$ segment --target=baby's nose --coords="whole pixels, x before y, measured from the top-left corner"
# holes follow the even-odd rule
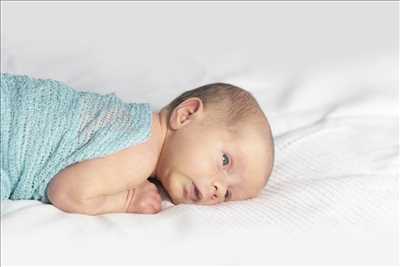
[[[223,201],[225,196],[226,189],[224,185],[221,183],[215,182],[212,187],[212,192],[211,197],[210,197],[212,201]]]

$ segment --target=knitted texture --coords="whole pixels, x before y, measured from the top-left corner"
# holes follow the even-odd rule
[[[59,81],[48,79],[37,79],[24,75],[17,75],[2,73],[1,79],[1,199],[32,199],[49,203],[46,191],[50,180],[59,172],[68,166],[79,162],[109,155],[137,144],[143,143],[150,137],[152,122],[152,112],[148,103],[127,103],[118,98],[114,93],[103,95],[97,93],[78,91]]]

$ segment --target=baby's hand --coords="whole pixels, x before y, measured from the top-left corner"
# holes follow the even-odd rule
[[[161,208],[161,197],[156,185],[146,180],[146,181],[136,188],[134,190],[134,194],[130,201],[127,211],[129,213],[135,213],[152,214],[160,212]]]

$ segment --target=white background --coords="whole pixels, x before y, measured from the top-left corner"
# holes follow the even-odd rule
[[[1,71],[60,80],[78,89],[103,93],[115,92],[126,101],[149,102],[156,111],[182,92],[207,83],[220,81],[233,83],[249,90],[256,96],[271,122],[276,145],[276,164],[269,184],[258,199],[241,203],[231,203],[216,207],[173,206],[167,201],[162,202],[166,210],[155,216],[111,215],[94,218],[85,216],[64,214],[53,207],[33,201],[2,201],[2,263],[15,264],[218,264],[391,264],[398,262],[398,2],[202,2],[77,2],[1,2]]]

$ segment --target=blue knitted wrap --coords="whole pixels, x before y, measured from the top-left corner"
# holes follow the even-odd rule
[[[25,75],[15,75],[1,72],[1,173],[1,199],[13,199],[39,200],[49,204],[46,191],[50,180],[59,172],[68,166],[82,161],[106,156],[137,144],[143,143],[150,137],[152,124],[152,113],[149,103],[125,103],[113,93],[104,95],[92,92],[77,91],[62,82],[50,79],[35,79]]]

